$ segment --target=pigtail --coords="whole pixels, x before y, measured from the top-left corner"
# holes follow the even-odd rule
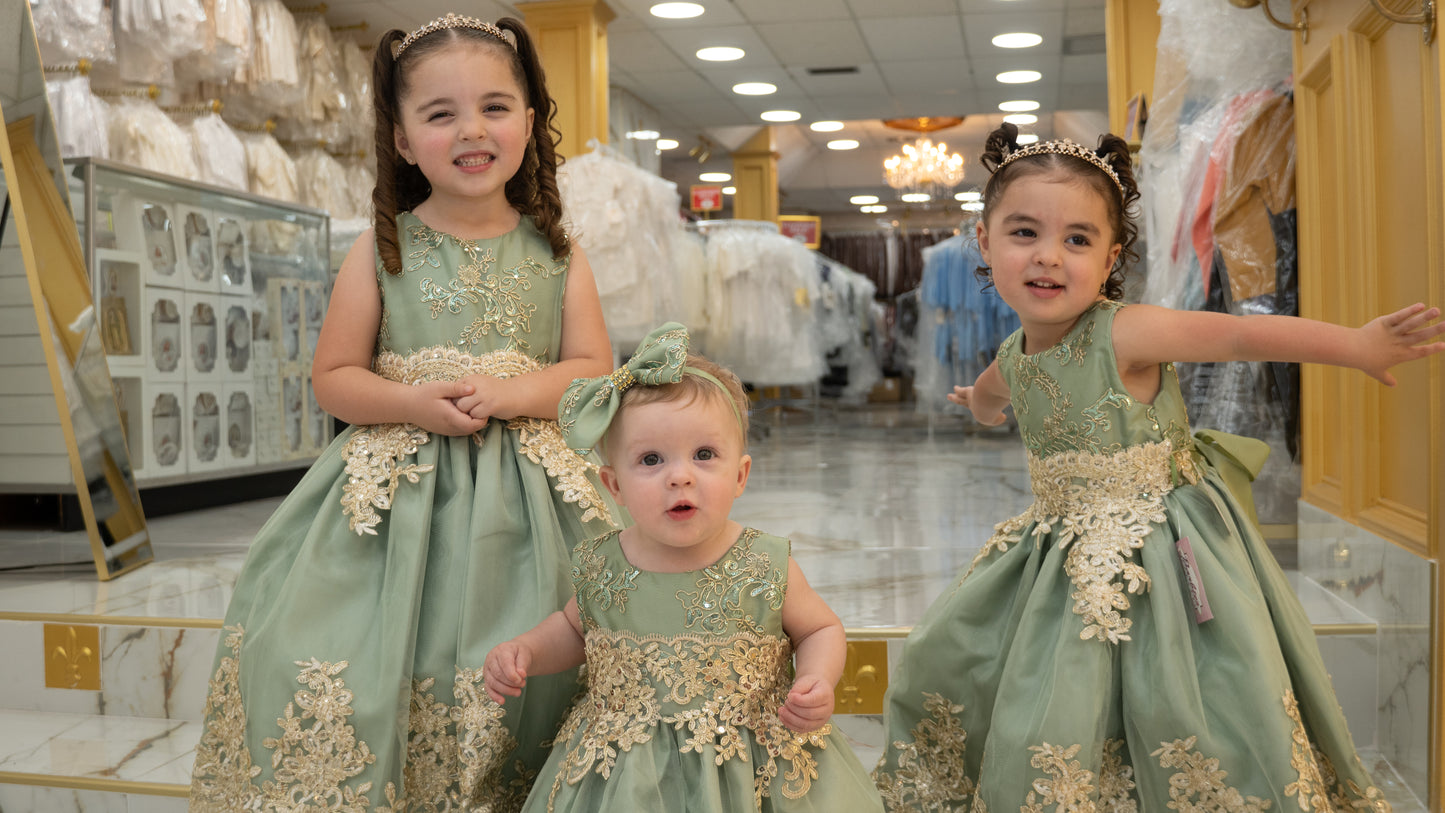
[[[376,160],[376,183],[372,194],[374,215],[373,230],[376,249],[384,268],[390,273],[400,273],[401,267],[395,217],[397,213],[396,174],[399,157],[396,152],[394,139],[396,94],[393,50],[405,36],[405,32],[394,29],[383,34],[375,51],[373,62],[374,136],[374,152]]]
[[[507,183],[505,189],[508,201],[523,214],[531,216],[536,227],[548,240],[554,259],[560,259],[570,254],[570,244],[562,224],[563,207],[556,179],[556,169],[559,163],[556,146],[561,134],[555,123],[558,106],[547,91],[544,71],[533,41],[525,26],[515,18],[502,18],[496,21],[497,27],[513,35],[516,56],[523,75],[529,106],[535,111],[532,131],[520,169]]]
[[[1016,125],[1005,121],[1000,127],[989,133],[986,140],[983,153],[980,157],[980,163],[991,173],[995,172],[1006,157],[1019,148],[1017,141],[1018,129]]]
[[[1138,229],[1135,219],[1140,194],[1133,168],[1133,159],[1126,141],[1115,134],[1106,134],[1100,137],[1095,155],[1108,164],[1118,177],[1122,196],[1118,239],[1122,248],[1114,268],[1105,284],[1103,291],[1107,299],[1120,300],[1123,296],[1123,273],[1126,268],[1138,261],[1139,257],[1134,245],[1138,236]]]

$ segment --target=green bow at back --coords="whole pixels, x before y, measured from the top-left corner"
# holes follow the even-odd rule
[[[651,386],[681,382],[689,350],[689,338],[686,328],[678,322],[668,322],[656,328],[647,335],[627,363],[608,375],[587,379],[576,379],[568,386],[559,403],[559,426],[569,447],[580,450],[592,449],[606,432],[621,403],[624,393],[636,384]]]

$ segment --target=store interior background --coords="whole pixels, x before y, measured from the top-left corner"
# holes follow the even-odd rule
[[[779,214],[819,216],[823,232],[960,230],[971,216],[956,199],[904,205],[883,181],[882,162],[918,135],[883,124],[884,119],[960,116],[962,123],[928,135],[965,156],[965,178],[951,193],[980,189],[987,175],[975,160],[986,133],[1002,121],[1001,102],[1027,98],[1040,104],[1025,132],[1093,144],[1122,100],[1112,98],[1105,26],[1112,6],[1104,0],[706,0],[703,16],[668,20],[648,13],[653,0],[610,0],[606,33],[608,149],[675,184],[683,201],[704,172],[734,173],[734,157],[766,129],[775,156]],[[61,549],[87,553],[74,534],[0,528],[1,563],[22,562],[21,570],[0,573],[0,643],[18,655],[0,666],[0,685],[16,688],[0,709],[0,810],[179,811],[205,678],[229,588],[250,537],[276,504],[270,498],[204,512],[150,518],[156,561],[111,582],[95,582],[94,570],[33,567]],[[851,629],[874,628],[896,654],[897,642],[884,631],[907,626],[972,556],[993,523],[1027,506],[1027,476],[1015,435],[974,431],[965,418],[907,382],[843,401],[820,399],[816,388],[767,388],[753,484],[738,509],[744,521],[792,535],[805,568]],[[1299,464],[1276,460],[1288,469],[1275,543],[1311,615],[1355,735],[1397,811],[1440,810],[1439,598],[1436,559],[1336,517],[1342,513],[1299,501]],[[411,30],[449,11],[525,18],[529,6],[477,0],[461,10],[440,0],[394,3],[331,0],[323,13],[338,35],[371,42],[387,28]],[[96,627],[106,690],[86,691],[33,687],[55,642],[40,637],[58,628]],[[1038,33],[1043,42],[1028,49],[999,49],[991,37],[1016,30]],[[694,56],[699,48],[725,45],[745,51],[736,62],[706,62]],[[863,751],[879,731],[867,715],[846,720]],[[1040,81],[1008,86],[994,77],[1010,70],[1038,70]],[[746,97],[731,90],[739,82],[771,82],[776,93]],[[862,212],[850,197],[875,195],[887,212]],[[330,250],[343,253],[351,238],[333,222]],[[763,112],[795,110],[798,121],[768,125]],[[1218,0],[1219,13],[1260,16]],[[702,219],[729,219],[732,197],[721,208]],[[814,121],[841,121],[840,130],[814,131]],[[853,150],[828,149],[840,137],[859,142]],[[639,132],[679,143],[665,151]],[[1278,49],[1291,49],[1291,34],[1276,31]],[[588,145],[565,143],[564,154],[584,155]],[[186,498],[156,492],[156,505]]]

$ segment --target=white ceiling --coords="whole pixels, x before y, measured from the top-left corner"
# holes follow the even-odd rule
[[[803,114],[798,124],[774,125],[784,212],[857,211],[846,202],[850,195],[872,193],[889,203],[896,195],[882,183],[882,161],[912,136],[880,125],[880,119],[923,116],[965,116],[963,125],[934,134],[968,159],[965,187],[980,184],[985,176],[975,161],[986,133],[1001,121],[998,103],[1022,97],[1040,102],[1039,124],[1023,128],[1047,138],[1066,135],[1091,145],[1106,123],[1107,98],[1103,0],[694,0],[707,7],[703,16],[679,21],[656,18],[647,11],[658,0],[607,0],[617,17],[608,27],[610,83],[629,92],[656,111],[657,129],[683,146],[663,155],[662,173],[685,190],[702,170],[731,171],[728,154],[762,126],[760,112],[786,108]],[[487,18],[519,16],[511,3],[475,0],[460,8],[451,0],[328,0],[327,16],[334,26],[367,21],[371,38],[392,27],[410,30],[450,10]],[[1001,49],[990,44],[994,34],[1029,31],[1044,37],[1041,45],[1025,49]],[[729,63],[705,62],[694,57],[700,47],[729,44],[746,50],[746,57]],[[1026,85],[1003,85],[994,78],[1001,71],[1027,68],[1042,72],[1042,81]],[[776,95],[744,97],[731,92],[733,83],[760,80],[778,86]],[[704,167],[685,154],[701,135],[720,147]],[[848,122],[842,133],[813,133],[806,124],[824,118]],[[826,150],[826,141],[844,137],[860,140],[860,149],[844,152]],[[819,68],[855,68],[857,72],[816,75]]]

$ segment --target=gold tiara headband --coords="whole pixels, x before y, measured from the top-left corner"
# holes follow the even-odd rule
[[[507,44],[515,49],[515,45],[508,39],[500,28],[493,24],[473,17],[448,13],[442,17],[437,18],[407,35],[396,50],[394,58],[399,58],[406,49],[418,40],[439,30],[457,28],[470,28],[479,30]]]
[[[1109,176],[1120,192],[1122,200],[1125,196],[1124,189],[1121,181],[1114,169],[1091,149],[1065,138],[1061,140],[1052,140],[1033,144],[1009,153],[994,172],[1001,170],[1013,161],[1037,155],[1050,154],[1066,155],[1082,159],[1098,168]]]

